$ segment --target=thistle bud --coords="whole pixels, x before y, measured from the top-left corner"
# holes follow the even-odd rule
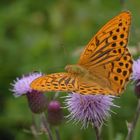
[[[52,125],[58,125],[62,122],[63,118],[63,113],[61,107],[61,105],[59,101],[54,100],[52,101],[48,104],[48,122]]]

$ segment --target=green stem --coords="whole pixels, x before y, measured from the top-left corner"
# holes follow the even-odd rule
[[[36,127],[35,117],[33,113],[32,114],[32,124],[30,128],[33,135],[36,140],[40,140],[40,139],[37,133],[38,133],[37,126]]]
[[[53,140],[52,134],[47,121],[46,118],[45,114],[43,113],[42,112],[41,117],[42,121],[45,131],[47,134],[49,140]]]
[[[108,134],[109,140],[112,140],[113,138],[114,133],[114,129],[112,123],[112,119],[110,117],[108,121],[109,122],[108,125],[109,123],[108,128]]]
[[[127,140],[132,140],[134,135],[134,130],[135,132],[136,125],[140,116],[140,100],[139,98],[137,107],[136,112],[134,118],[131,123],[129,123],[127,127],[128,127],[128,133],[126,139]]]
[[[100,129],[99,127],[94,126],[96,138],[96,140],[101,140]]]
[[[56,140],[60,140],[60,136],[58,128],[55,128],[56,138]]]

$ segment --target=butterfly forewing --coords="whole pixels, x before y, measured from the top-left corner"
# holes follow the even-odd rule
[[[91,40],[86,47],[84,51],[81,56],[78,64],[82,65],[88,68],[90,66],[95,67],[100,65],[105,64],[108,62],[113,61],[120,58],[124,52],[125,49],[124,49],[127,45],[128,41],[128,37],[131,19],[131,16],[129,12],[123,12],[111,20],[100,29],[97,33]]]
[[[67,73],[55,73],[53,74],[45,75],[38,78],[33,81],[30,86],[31,86],[32,89],[44,92],[47,91],[64,91],[69,92],[73,90],[77,87],[76,83],[77,84],[76,80],[77,81],[76,77],[73,76]]]

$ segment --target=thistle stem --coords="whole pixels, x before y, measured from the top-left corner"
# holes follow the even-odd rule
[[[134,133],[136,126],[138,120],[140,116],[140,100],[139,98],[138,103],[135,115],[134,114],[134,118],[131,123],[129,123],[127,127],[128,127],[128,133],[126,139],[127,140],[132,140],[133,138]]]
[[[55,128],[56,138],[56,140],[60,140],[60,136],[58,128]]]
[[[52,134],[47,121],[46,117],[44,113],[42,113],[41,116],[42,121],[43,125],[44,128],[49,140],[53,140]]]
[[[36,140],[40,140],[40,139],[37,133],[38,133],[38,132],[35,120],[34,115],[32,112],[32,125],[30,127],[31,131],[33,135]]]
[[[101,140],[100,132],[100,128],[95,126],[94,126],[96,138],[96,140]]]
[[[36,140],[40,140],[40,139],[37,133],[38,133],[35,126],[33,125],[29,128],[31,129],[31,133],[32,133],[35,139]]]

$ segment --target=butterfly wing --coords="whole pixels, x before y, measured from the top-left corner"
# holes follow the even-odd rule
[[[103,87],[107,87],[113,91],[114,91],[114,95],[120,95],[124,89],[126,85],[129,80],[129,78],[132,72],[132,65],[133,63],[131,55],[127,49],[126,49],[124,53],[121,58],[118,59],[120,60],[116,60],[109,62],[111,63],[104,64],[95,68],[92,69],[92,67],[88,69],[93,72],[94,70],[94,74],[91,74],[97,79],[96,82]]]
[[[86,47],[82,54],[78,63],[80,65],[87,69],[94,76],[98,77],[98,84],[104,85],[103,84],[103,82],[107,82],[108,88],[109,88],[115,92],[116,94],[120,94],[121,92],[124,88],[126,81],[128,81],[131,73],[132,71],[132,60],[131,55],[126,47],[128,42],[128,38],[130,25],[131,21],[131,16],[129,12],[123,12],[121,13],[115,17],[102,27],[97,33],[91,40]]]
[[[54,74],[45,75],[38,78],[33,81],[30,86],[33,90],[37,90],[43,92],[48,91],[46,92],[53,91],[62,91],[69,92],[75,89],[75,87],[77,87],[76,83],[77,85],[76,79],[75,77],[67,73],[52,73]]]
[[[97,33],[91,40],[87,45],[84,50],[80,57],[80,59],[78,64],[88,66],[94,65],[94,67],[98,66],[103,64],[121,57],[126,47],[128,40],[129,29],[131,20],[131,16],[129,12],[123,12],[111,20],[100,29]]]
[[[43,92],[57,91],[70,92],[75,92],[81,94],[113,94],[111,90],[100,87],[101,86],[96,83],[90,82],[85,81],[79,77],[76,77],[67,73],[55,73],[53,74],[45,75],[38,78],[33,81],[30,86],[33,90],[35,90]]]
[[[92,81],[92,83],[90,80],[90,82],[80,78],[78,78],[78,86],[75,90],[74,92],[86,95],[90,95],[88,94],[93,95],[101,94],[104,95],[114,95],[114,91],[111,90],[107,87],[103,87],[100,85],[95,81],[96,82]]]

